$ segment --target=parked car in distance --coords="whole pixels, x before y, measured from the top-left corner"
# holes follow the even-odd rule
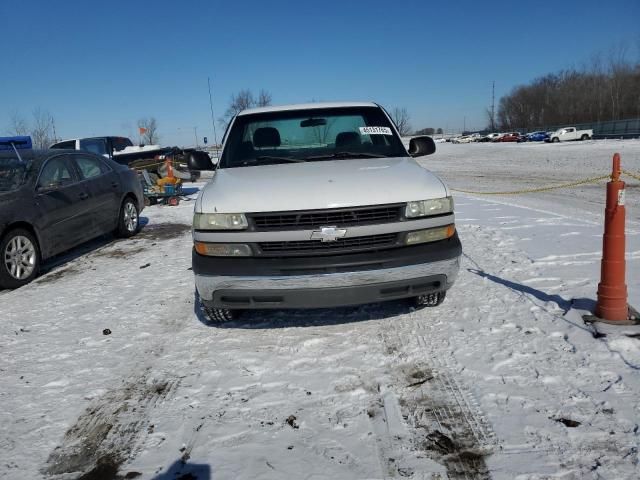
[[[550,142],[554,143],[563,141],[584,140],[588,140],[592,138],[593,134],[593,130],[591,129],[578,130],[576,127],[564,127],[557,130],[550,135]]]
[[[499,137],[495,140],[493,141],[500,142],[517,142],[521,135],[517,132],[509,132],[511,133],[506,133]]]
[[[534,142],[545,141],[549,139],[550,138],[548,133],[544,131],[536,131],[538,132],[533,132],[528,134],[527,136],[527,140],[530,141]]]
[[[334,307],[410,298],[419,306],[435,306],[441,303],[457,276],[462,248],[456,231],[451,192],[441,179],[419,165],[414,158],[435,153],[435,142],[428,136],[412,137],[407,151],[389,114],[376,103],[346,102],[267,107],[244,110],[231,120],[215,175],[199,194],[194,210],[192,263],[197,291],[210,321],[228,321],[241,309]],[[210,159],[191,159],[191,169],[213,170]]]
[[[478,141],[481,142],[491,142],[500,137],[502,134],[498,133],[490,133],[486,135],[481,137],[480,137]]]
[[[0,288],[17,288],[33,280],[37,275],[42,261],[98,236],[111,232],[123,237],[135,235],[139,229],[139,215],[143,208],[143,194],[141,184],[135,172],[109,159],[87,152],[67,150],[18,150],[19,154],[5,148],[0,154]],[[0,148],[10,146],[10,142],[0,140]]]
[[[478,133],[474,133],[469,135],[469,138],[470,136],[472,142],[478,142],[481,137],[482,136]]]
[[[461,144],[470,143],[471,143],[475,140],[470,136],[461,136],[459,137],[453,138],[451,141],[451,143]]]
[[[496,142],[500,142],[501,138],[508,134],[506,133],[498,133],[496,136],[495,135],[491,141],[495,143]]]

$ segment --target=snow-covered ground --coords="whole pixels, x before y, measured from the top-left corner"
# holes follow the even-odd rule
[[[457,222],[465,252],[459,281],[439,308],[414,311],[404,301],[341,309],[245,313],[236,322],[217,327],[208,325],[197,306],[190,267],[190,222],[193,202],[183,202],[177,207],[150,206],[142,214],[149,221],[139,236],[124,241],[99,240],[53,263],[51,271],[26,288],[1,292],[2,318],[0,325],[0,477],[10,479],[142,478],[147,479],[365,479],[402,478],[429,479],[634,479],[640,477],[640,338],[614,334],[596,339],[580,318],[596,297],[600,257],[603,185],[556,193],[506,197],[456,196]],[[499,190],[554,181],[560,172],[562,181],[608,172],[612,151],[621,151],[626,169],[640,171],[640,142],[630,141],[556,145],[438,145],[439,152],[421,162],[446,177],[452,186],[463,189]],[[628,282],[631,304],[640,305],[640,224],[638,220],[638,183],[629,182]]]
[[[550,185],[566,183],[611,174],[613,152],[620,152],[622,168],[640,175],[640,140],[598,140],[582,142],[566,142],[553,144],[541,142],[523,143],[509,143],[437,144],[437,153],[420,161],[424,166],[440,174],[450,185],[464,190],[485,191],[511,191]],[[602,185],[605,181],[595,184],[590,184],[577,187],[516,197],[519,204],[556,211],[562,205],[562,213],[600,221],[604,210]],[[640,204],[640,182],[629,177],[623,177],[624,181],[630,183],[627,192],[630,207]],[[628,208],[628,220],[640,221],[640,209]]]

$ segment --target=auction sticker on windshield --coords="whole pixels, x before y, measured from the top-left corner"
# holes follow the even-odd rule
[[[362,135],[392,135],[392,130],[388,127],[367,126],[369,127],[359,127],[360,133]]]

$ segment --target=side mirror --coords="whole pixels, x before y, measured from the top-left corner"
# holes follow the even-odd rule
[[[187,157],[187,165],[190,170],[199,171],[210,171],[215,170],[215,167],[211,160],[210,156],[205,152],[199,151],[195,151],[189,153]]]
[[[432,154],[436,151],[436,147],[435,143],[431,137],[427,136],[420,136],[411,138],[409,146],[409,154],[413,157],[418,157]]]

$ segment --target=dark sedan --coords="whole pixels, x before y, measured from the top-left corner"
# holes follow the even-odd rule
[[[111,232],[123,237],[130,237],[139,231],[139,216],[144,204],[141,184],[135,172],[106,158],[86,152],[65,150],[19,150],[0,152],[0,288],[16,288],[28,283],[37,276],[40,264],[43,260],[103,234]]]

